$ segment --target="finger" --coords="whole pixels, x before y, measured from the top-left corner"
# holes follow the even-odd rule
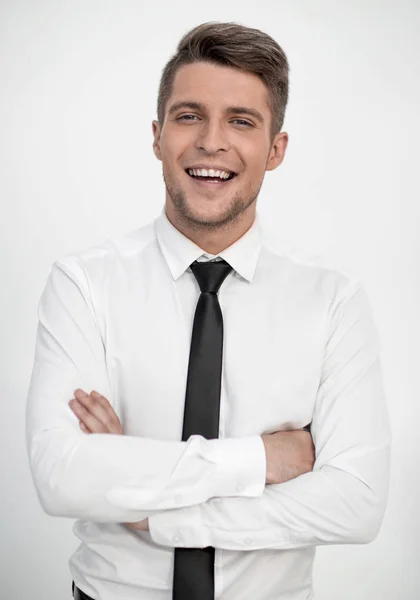
[[[91,393],[91,396],[96,399],[99,404],[105,409],[113,424],[111,426],[109,430],[110,432],[118,434],[124,434],[124,432],[120,420],[113,407],[106,397],[102,395],[94,389]]]
[[[122,434],[123,432],[119,419],[110,403],[105,397],[94,390],[90,394],[86,394],[81,388],[75,390],[75,396],[82,405],[105,429],[94,429],[93,432],[102,432]],[[84,422],[92,429],[91,424]]]
[[[93,394],[87,394],[78,388],[75,392],[76,398],[89,413],[94,416],[96,420],[104,426],[106,432],[113,432],[116,427],[115,414],[112,407],[104,397],[98,398],[96,392]]]
[[[98,392],[94,390],[90,394],[99,405],[102,406],[112,420],[115,424],[120,425],[120,421],[111,404],[106,397],[105,397]]]
[[[105,425],[89,410],[85,407],[82,403],[75,399],[74,399],[69,402],[70,407],[76,415],[81,422],[92,432],[97,433],[105,433],[108,431]]]

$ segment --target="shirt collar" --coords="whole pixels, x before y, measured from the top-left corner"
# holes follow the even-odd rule
[[[174,227],[167,217],[164,206],[161,214],[155,221],[155,230],[158,243],[174,279],[178,279],[190,266],[193,262],[203,255],[208,256],[206,252]],[[258,212],[252,225],[244,235],[230,246],[216,255],[227,261],[238,274],[248,281],[252,283],[261,248],[262,231]]]

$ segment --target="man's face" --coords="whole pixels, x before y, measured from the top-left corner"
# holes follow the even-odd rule
[[[167,207],[177,219],[190,228],[212,230],[236,222],[241,215],[253,222],[256,200],[266,171],[276,168],[283,159],[287,144],[287,133],[279,133],[270,145],[271,113],[268,104],[268,90],[260,79],[253,74],[228,67],[202,62],[182,66],[177,72],[174,80],[172,93],[166,105],[165,119],[161,130],[157,121],[153,121],[154,151],[163,164],[163,176],[165,181]],[[208,180],[187,171],[201,167],[216,168],[235,174],[232,179],[222,181]]]

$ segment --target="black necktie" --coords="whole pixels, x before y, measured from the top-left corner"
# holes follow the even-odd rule
[[[232,268],[225,260],[215,262],[195,262],[191,264],[191,269],[197,280],[201,291],[196,308],[193,325],[187,379],[182,441],[187,441],[190,436],[199,434],[208,439],[218,438],[222,363],[223,335],[223,319],[217,295],[220,287]],[[174,557],[173,600],[214,600],[214,559],[215,551],[214,547],[200,548],[181,548],[175,548]]]

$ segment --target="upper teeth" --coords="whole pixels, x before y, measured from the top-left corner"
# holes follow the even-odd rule
[[[188,169],[189,174],[191,175],[207,177],[217,177],[221,178],[226,179],[231,175],[231,172],[224,171],[211,169],[207,170],[208,169]]]

